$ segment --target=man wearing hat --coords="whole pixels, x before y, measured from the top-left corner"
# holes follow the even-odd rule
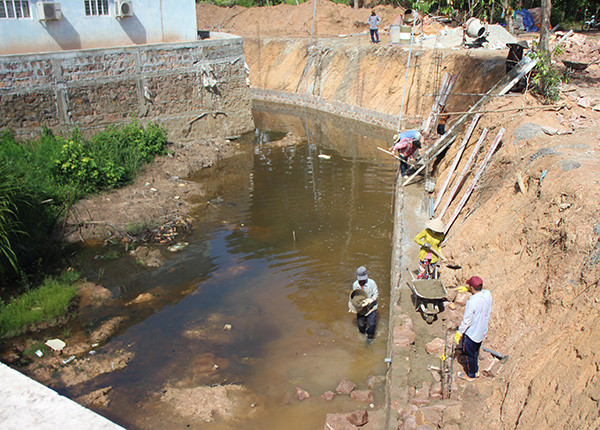
[[[469,299],[466,304],[464,315],[461,323],[455,336],[455,344],[459,344],[461,337],[463,338],[462,349],[463,353],[466,358],[466,363],[465,372],[459,372],[458,376],[463,379],[470,381],[479,376],[478,357],[481,345],[486,336],[492,307],[492,297],[490,291],[483,289],[483,282],[481,278],[477,276],[473,276],[466,282],[472,295]]]
[[[353,292],[356,290],[361,290],[367,295],[357,306],[350,301],[349,304],[349,312],[357,312],[357,325],[360,333],[367,335],[367,342],[370,344],[374,336],[376,325],[376,314],[378,294],[378,288],[376,282],[368,277],[367,271],[366,267],[362,266],[356,270],[356,280],[353,284]]]
[[[399,134],[393,136],[394,145],[389,150],[390,152],[397,151],[401,160],[400,165],[401,173],[404,178],[406,178],[410,164],[408,164],[408,159],[411,158],[415,159],[415,155],[414,155],[421,146],[422,134],[417,130],[407,130]]]
[[[522,59],[525,53],[529,48],[527,41],[522,40],[516,43],[507,43],[506,45],[509,49],[509,51],[505,62],[506,70],[507,75]],[[527,84],[527,77],[523,76],[511,89],[511,91],[522,92],[525,88]]]
[[[414,241],[421,246],[419,253],[419,257],[420,265],[418,278],[420,279],[425,277],[428,266],[430,266],[434,270],[439,258],[436,253],[440,248],[445,236],[445,225],[439,217],[428,221],[425,227],[425,229],[415,236]]]

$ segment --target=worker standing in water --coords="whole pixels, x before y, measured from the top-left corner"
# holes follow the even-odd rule
[[[415,236],[414,242],[421,246],[419,253],[419,261],[420,261],[418,278],[421,279],[430,277],[434,279],[437,272],[437,264],[439,257],[437,253],[436,253],[440,248],[445,236],[444,232],[445,228],[443,221],[439,218],[428,220],[425,227],[420,233]]]
[[[374,280],[369,278],[366,267],[362,266],[356,270],[356,280],[353,284],[351,298],[348,305],[350,312],[357,314],[357,324],[359,332],[367,335],[367,343],[371,343],[374,337],[376,325],[378,290],[377,284]],[[352,301],[355,295],[357,300]]]

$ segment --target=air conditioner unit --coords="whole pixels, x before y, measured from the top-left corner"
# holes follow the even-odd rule
[[[57,2],[37,2],[37,15],[39,21],[45,21],[58,20],[62,19],[61,3]]]
[[[127,0],[116,0],[115,3],[115,16],[118,18],[128,17],[133,16],[133,11],[131,2]]]

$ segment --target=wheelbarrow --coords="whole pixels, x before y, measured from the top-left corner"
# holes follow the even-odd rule
[[[412,291],[414,298],[415,309],[421,312],[425,321],[429,324],[433,323],[437,315],[443,308],[443,302],[447,296],[447,290],[439,279],[413,279],[407,283]]]
[[[569,69],[573,71],[582,71],[586,69],[589,66],[598,62],[598,60],[596,60],[590,63],[578,62],[566,60],[561,60],[565,66]]]

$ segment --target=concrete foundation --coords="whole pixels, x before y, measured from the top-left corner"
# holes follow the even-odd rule
[[[0,408],[0,428],[7,429],[30,429],[59,428],[64,430],[85,428],[105,430],[115,430],[123,428],[114,423],[39,383],[1,363],[0,364],[0,399],[2,399],[2,408]]]

